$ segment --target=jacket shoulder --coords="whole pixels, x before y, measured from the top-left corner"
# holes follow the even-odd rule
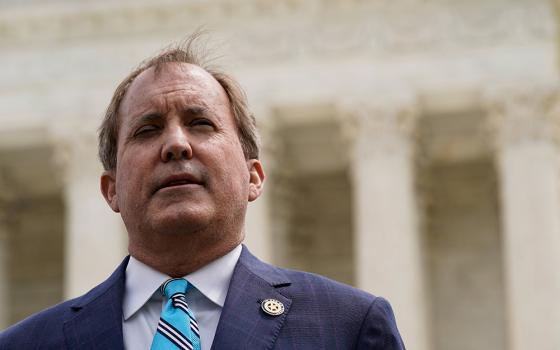
[[[330,312],[332,308],[349,310],[341,313],[345,314],[352,313],[356,316],[355,310],[359,310],[358,314],[364,316],[371,305],[377,298],[376,296],[364,291],[348,285],[341,283],[320,275],[308,272],[284,268],[265,263],[254,256],[244,247],[238,264],[246,267],[252,274],[257,276],[273,287],[279,292],[285,296],[294,300],[298,308],[312,307],[316,312]],[[320,304],[323,307],[313,307]]]
[[[300,327],[309,327],[309,325],[316,324],[317,328],[330,329],[332,333],[337,334],[334,340],[340,348],[371,349],[383,349],[400,350],[405,348],[397,327],[393,311],[389,302],[385,299],[356,288],[313,273],[282,269],[292,282],[289,293],[293,296],[294,316],[299,319],[304,312],[305,322],[301,323]]]
[[[361,327],[357,348],[362,349],[406,349],[397,327],[393,311],[388,301],[381,297],[377,297],[371,305]]]
[[[377,297],[377,296],[349,285],[333,280],[324,276],[313,273],[276,267],[284,273],[288,277],[291,282],[290,292],[302,296],[307,296],[315,298],[326,299],[333,302],[341,302],[345,304],[349,303],[356,304],[362,307],[370,305]]]

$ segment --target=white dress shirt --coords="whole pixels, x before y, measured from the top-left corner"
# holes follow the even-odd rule
[[[125,349],[133,350],[150,349],[164,303],[163,297],[158,289],[170,277],[148,266],[131,256],[126,270],[125,291],[123,302],[123,337]],[[212,262],[198,270],[183,277],[196,288],[189,289],[186,298],[190,308],[194,313],[200,329],[201,343],[201,350],[210,350],[214,338],[221,313],[225,301],[233,271],[243,248],[239,245],[226,255]]]

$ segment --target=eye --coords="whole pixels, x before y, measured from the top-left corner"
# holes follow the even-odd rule
[[[198,119],[194,119],[190,122],[190,126],[197,127],[208,127],[213,128],[214,126],[213,122],[208,119],[204,118],[196,118]]]
[[[154,125],[149,124],[151,125],[146,125],[142,126],[136,130],[134,136],[138,136],[145,135],[158,130],[158,126]]]

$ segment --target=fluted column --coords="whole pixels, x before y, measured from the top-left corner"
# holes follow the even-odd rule
[[[500,177],[501,215],[504,245],[504,262],[507,302],[508,336],[508,349],[518,350],[527,349],[540,349],[547,350],[560,349],[560,247],[560,155],[558,146],[560,121],[558,93],[555,89],[537,87],[524,90],[518,88],[492,92],[486,95],[497,148],[497,163]]]
[[[414,162],[412,134],[417,113],[413,97],[412,98],[390,99],[377,103],[369,101],[362,103],[354,101],[346,102],[342,108],[347,113],[342,113],[342,126],[346,126],[346,134],[352,142],[352,160],[356,275],[358,287],[388,298],[393,306],[399,327],[405,342],[409,347],[419,350],[430,350],[426,299],[423,249],[418,222],[414,183]]]
[[[100,177],[102,170],[97,154],[95,127],[90,125],[89,127],[81,126],[66,130],[58,130],[54,132],[57,144],[56,155],[64,180],[65,216],[65,248],[64,271],[64,294],[66,298],[78,295],[86,291],[108,277],[125,255],[127,238],[120,216],[112,212],[104,200],[100,190]]]

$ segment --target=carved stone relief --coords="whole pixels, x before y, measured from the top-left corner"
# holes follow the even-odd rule
[[[498,148],[527,141],[548,140],[560,143],[560,89],[553,85],[529,86],[506,87],[490,90],[485,93],[484,99],[489,115],[488,122],[489,128],[494,137]]]

